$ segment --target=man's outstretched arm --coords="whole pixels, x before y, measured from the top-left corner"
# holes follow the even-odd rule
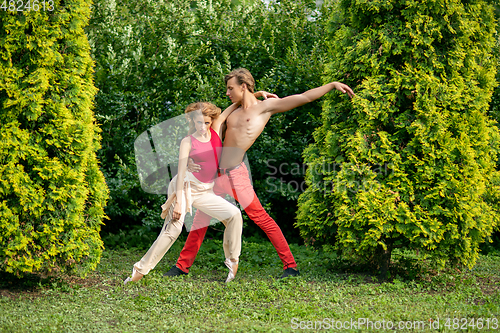
[[[350,87],[345,84],[338,82],[332,82],[323,86],[312,89],[300,94],[288,96],[281,99],[272,99],[266,100],[265,111],[270,112],[273,114],[281,112],[284,112],[313,101],[321,97],[331,90],[336,89],[343,93],[347,93],[351,99],[354,95],[354,93]]]

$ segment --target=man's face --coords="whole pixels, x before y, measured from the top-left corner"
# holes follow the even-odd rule
[[[230,99],[232,103],[236,103],[241,102],[241,101],[243,97],[243,92],[246,86],[247,85],[243,84],[239,85],[236,77],[234,77],[227,81],[226,88],[227,86],[226,94]]]

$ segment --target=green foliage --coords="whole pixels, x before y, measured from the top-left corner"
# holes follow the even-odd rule
[[[323,27],[315,12],[315,1],[283,1],[266,5],[259,1],[204,1],[188,2],[180,0],[156,1],[99,0],[95,2],[91,21],[87,30],[96,63],[96,85],[100,90],[96,97],[96,116],[103,126],[103,149],[99,152],[112,197],[106,211],[112,220],[109,225],[112,231],[124,224],[141,222],[155,227],[163,222],[158,217],[158,207],[164,202],[164,197],[146,194],[140,188],[135,166],[133,143],[136,137],[150,127],[181,113],[187,104],[199,100],[211,101],[223,109],[229,105],[225,92],[223,78],[232,68],[247,67],[257,80],[256,88],[273,92],[283,96],[302,92],[320,84],[323,47]],[[302,183],[304,174],[285,175],[273,174],[268,164],[276,167],[282,164],[302,164],[301,152],[308,143],[312,131],[319,123],[320,108],[318,103],[312,103],[294,111],[273,117],[262,135],[248,152],[255,188],[263,204],[273,208],[272,213],[286,232],[293,230],[293,221],[298,193],[293,191],[297,186],[280,186],[280,181]]]
[[[494,87],[497,60],[493,55],[495,23],[492,6],[486,1],[382,1],[358,1],[344,0],[332,5],[329,44],[330,62],[325,80],[341,79],[354,87],[357,95],[351,102],[333,95],[325,102],[322,115],[323,125],[314,132],[315,142],[305,150],[304,157],[309,167],[306,178],[309,188],[299,199],[298,225],[303,236],[316,244],[333,244],[347,258],[380,266],[382,274],[387,271],[392,250],[399,247],[418,249],[442,265],[450,261],[473,267],[478,257],[479,244],[489,240],[498,223],[499,175],[495,168],[498,157],[499,133],[487,111]]]
[[[92,62],[89,45],[83,29],[91,13],[87,1],[54,1],[54,11],[43,10],[18,13],[0,10],[0,104],[2,109],[0,116],[0,270],[20,274],[28,272],[74,271],[79,266],[83,274],[98,264],[103,248],[99,233],[102,222],[108,191],[96,158],[96,152],[100,146],[99,128],[95,125],[91,109],[96,89],[93,84]]]
[[[148,226],[140,225],[135,225],[130,228],[120,229],[117,233],[108,232],[103,235],[102,238],[106,249],[127,249],[136,248],[148,250],[156,239],[161,229],[154,228],[154,229]],[[175,244],[182,246],[186,237],[186,233],[182,233]]]

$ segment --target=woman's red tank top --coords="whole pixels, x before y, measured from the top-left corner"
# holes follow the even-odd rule
[[[218,162],[220,158],[222,148],[222,144],[221,140],[215,131],[210,127],[211,134],[211,138],[209,142],[201,142],[191,135],[191,151],[189,157],[193,159],[194,163],[199,164],[201,168],[200,172],[194,172],[193,175],[202,182],[209,183],[213,181],[217,176]]]

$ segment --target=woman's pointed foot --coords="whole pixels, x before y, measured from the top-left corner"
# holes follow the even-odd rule
[[[228,278],[227,276],[226,283],[227,283],[233,280],[234,279],[238,269],[238,261],[237,259],[234,261],[228,258],[227,257],[224,263],[228,267],[229,271]]]
[[[134,266],[132,276],[130,277],[126,277],[128,278],[124,280],[124,285],[125,285],[130,282],[135,282],[141,280],[144,275],[138,272]]]

